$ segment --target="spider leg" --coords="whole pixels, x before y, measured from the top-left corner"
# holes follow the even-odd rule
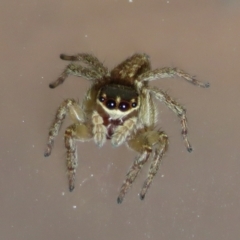
[[[68,171],[69,189],[72,192],[75,186],[75,180],[76,170],[78,163],[76,147],[76,139],[75,135],[76,131],[76,124],[74,124],[72,125],[66,129],[65,134],[65,146],[67,150],[67,167]]]
[[[68,113],[70,108],[77,104],[75,100],[73,99],[66,99],[60,106],[57,111],[56,115],[51,127],[50,128],[48,136],[48,140],[47,147],[45,151],[44,156],[47,157],[50,155],[54,144],[54,140],[55,138],[58,134],[61,126],[65,118]]]
[[[75,61],[79,61],[84,63],[88,65],[103,76],[108,74],[108,69],[94,56],[90,54],[82,53],[80,53],[75,55],[69,56],[70,55],[61,54],[60,57],[62,60]]]
[[[101,79],[103,75],[92,68],[87,68],[80,65],[74,64],[75,63],[70,63],[65,69],[58,79],[55,81],[49,84],[50,89],[51,88],[55,88],[64,82],[69,75],[73,75],[75,76],[82,77],[88,80],[92,80]]]
[[[159,146],[157,146],[153,154],[153,158],[148,175],[147,179],[145,180],[144,184],[140,193],[140,199],[142,200],[144,199],[148,189],[150,186],[154,177],[156,174],[159,168],[162,158],[166,151],[168,146],[168,138],[166,134],[162,132],[159,135]]]
[[[180,69],[176,68],[165,67],[160,69],[151,70],[141,74],[138,78],[139,81],[141,82],[145,82],[156,80],[160,78],[163,78],[172,77],[175,75],[183,78],[189,82],[197,86],[204,87],[202,88],[207,88],[211,85],[208,83],[204,83],[198,80],[194,77]]]
[[[124,199],[125,195],[140,171],[145,162],[149,159],[150,153],[146,150],[138,157],[137,157],[127,174],[126,176],[126,180],[123,183],[121,187],[119,197],[118,195],[117,201],[119,204],[122,203],[123,199]]]
[[[72,192],[75,186],[75,180],[76,170],[78,163],[77,153],[76,144],[76,140],[78,140],[84,142],[91,140],[92,136],[92,133],[91,133],[89,128],[83,123],[75,123],[67,128],[65,132],[65,146],[67,150],[67,158],[66,156],[67,162],[68,175],[69,185],[69,190]]]
[[[117,201],[118,203],[122,203],[125,195],[145,163],[146,163],[152,153],[152,161],[149,172],[148,176],[144,184],[140,194],[140,199],[144,199],[146,193],[159,167],[162,157],[167,150],[168,142],[168,137],[164,132],[148,130],[141,130],[135,137],[128,141],[128,146],[134,150],[140,153],[140,154],[135,160],[132,166],[128,172],[125,180],[122,185]]]
[[[69,188],[70,192],[74,189],[75,177],[77,165],[76,139],[84,142],[90,140],[93,136],[89,127],[85,124],[80,121],[84,121],[84,116],[82,112],[81,113],[81,108],[75,100],[71,99],[66,99],[61,105],[58,109],[55,119],[50,129],[48,139],[48,143],[44,155],[46,157],[50,155],[53,147],[54,142],[54,138],[58,135],[60,128],[67,114],[69,114],[71,118],[75,123],[66,129],[65,134],[65,145],[67,149],[67,166],[68,170]]]
[[[175,114],[177,114],[181,121],[182,129],[182,135],[188,152],[192,152],[192,148],[187,136],[188,135],[187,120],[186,113],[186,109],[182,106],[176,101],[172,98],[165,92],[157,88],[148,88],[148,89],[155,97],[157,99],[165,103],[169,109],[170,108]]]

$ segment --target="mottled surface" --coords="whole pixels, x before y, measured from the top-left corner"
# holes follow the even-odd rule
[[[1,56],[0,73],[1,80],[0,97],[1,122],[0,127],[0,193],[1,239],[37,240],[48,239],[62,240],[69,239],[112,239],[116,240],[129,239],[155,239],[168,240],[203,239],[234,240],[240,237],[239,221],[240,177],[239,145],[240,139],[238,132],[240,96],[239,92],[240,76],[239,60],[240,52],[240,34],[239,30],[240,14],[240,1],[211,0],[195,1],[190,0],[176,1],[133,0],[129,1],[61,1],[57,2],[41,1],[4,1],[0,3]],[[82,99],[90,84],[83,79],[71,77],[64,85],[54,90],[48,88],[48,84],[54,80],[66,65],[59,58],[59,53],[74,54],[78,52],[87,52],[95,55],[111,69],[128,56],[138,52],[144,52],[151,56],[152,67],[178,67],[197,76],[198,80],[211,83],[211,88],[204,90],[190,85],[179,78],[158,80],[152,84],[165,90],[187,109],[189,128],[189,137],[194,150],[191,154],[187,152],[182,141],[178,118],[162,104],[158,104],[160,115],[159,125],[168,133],[170,142],[168,154],[164,157],[162,165],[144,201],[139,200],[138,194],[150,165],[145,166],[122,205],[116,204],[116,197],[126,173],[135,156],[134,152],[123,147],[113,148],[110,143],[99,149],[92,143],[78,144],[79,166],[77,172],[76,187],[74,192],[69,193],[66,175],[65,152],[63,145],[63,130],[57,140],[52,155],[47,160],[43,155],[46,142],[46,135],[59,103],[68,98]],[[63,128],[70,124],[67,120]]]

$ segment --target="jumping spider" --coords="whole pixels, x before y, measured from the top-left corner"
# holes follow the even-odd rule
[[[168,146],[168,136],[162,131],[156,130],[157,116],[157,110],[155,106],[153,98],[161,101],[169,108],[180,118],[182,130],[182,136],[188,151],[191,152],[192,148],[187,137],[187,125],[186,112],[185,108],[178,103],[165,92],[158,88],[149,86],[149,82],[161,78],[172,77],[176,75],[183,78],[193,84],[205,88],[209,87],[209,83],[202,83],[187,73],[177,68],[171,68],[167,67],[159,69],[151,70],[149,56],[145,54],[135,54],[127,59],[110,71],[95,57],[90,54],[81,53],[73,56],[63,54],[59,55],[62,60],[68,60],[72,61],[66,68],[58,79],[54,82],[50,84],[50,88],[54,88],[63,83],[69,75],[73,75],[84,78],[90,81],[92,85],[86,94],[81,105],[73,99],[66,99],[60,106],[57,111],[55,119],[49,131],[47,147],[45,153],[46,157],[50,155],[53,147],[54,139],[58,134],[61,126],[68,113],[74,123],[65,130],[65,144],[67,151],[67,163],[69,186],[69,190],[73,191],[75,184],[75,177],[77,165],[77,158],[76,141],[80,141],[85,142],[93,139],[96,144],[101,147],[108,138],[114,146],[118,146],[125,142],[129,148],[133,149],[139,154],[127,174],[120,191],[117,202],[122,203],[125,195],[140,171],[144,163],[151,157],[150,170],[140,193],[140,199],[144,199],[146,193],[152,182],[153,178],[157,172],[163,156],[167,150]],[[84,66],[74,63],[77,61],[84,63]]]

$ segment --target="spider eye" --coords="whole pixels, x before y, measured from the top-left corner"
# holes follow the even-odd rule
[[[119,110],[123,111],[127,111],[129,108],[129,104],[126,102],[121,102],[119,105]]]
[[[135,102],[134,103],[133,101],[132,106],[134,109],[137,105],[137,103]]]
[[[100,96],[99,99],[100,102],[104,102],[105,100],[106,99],[102,96]]]
[[[106,103],[107,108],[110,109],[114,109],[116,106],[116,102],[113,100],[108,100]]]

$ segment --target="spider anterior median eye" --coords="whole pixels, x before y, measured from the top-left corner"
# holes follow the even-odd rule
[[[127,111],[129,108],[129,104],[125,102],[121,102],[119,105],[119,110],[123,111]]]
[[[112,100],[108,100],[106,103],[107,108],[110,109],[114,109],[116,106],[116,102],[115,101],[111,99]]]

